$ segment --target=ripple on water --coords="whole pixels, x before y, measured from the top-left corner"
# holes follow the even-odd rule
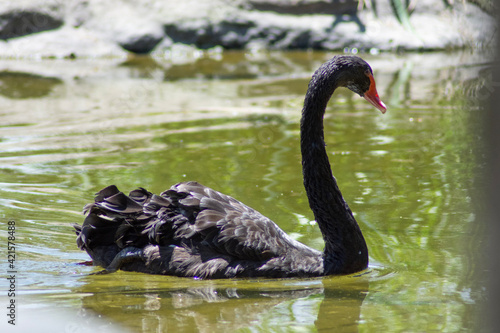
[[[335,175],[369,242],[371,263],[368,270],[348,276],[282,280],[258,279],[208,281],[122,272],[100,275],[90,275],[102,269],[77,264],[90,258],[76,247],[72,222],[82,222],[81,209],[99,189],[114,182],[126,192],[142,185],[157,193],[180,180],[195,179],[231,195],[260,210],[298,240],[320,249],[324,246],[305,197],[300,171],[299,130],[300,109],[311,68],[331,55],[281,53],[275,57],[280,65],[279,78],[268,73],[266,78],[210,80],[211,74],[197,80],[159,81],[136,77],[135,66],[108,66],[75,62],[64,64],[73,75],[60,74],[61,82],[22,75],[0,75],[3,86],[0,95],[0,203],[4,220],[0,220],[0,241],[6,240],[5,220],[16,220],[20,293],[32,298],[21,305],[34,304],[97,313],[109,321],[139,330],[159,331],[170,324],[175,332],[193,328],[196,322],[206,331],[281,330],[286,326],[301,331],[328,330],[335,321],[354,330],[377,332],[405,331],[409,326],[424,331],[467,331],[470,308],[480,294],[469,276],[476,249],[469,246],[479,236],[468,231],[475,220],[470,198],[473,186],[475,135],[470,135],[470,96],[464,96],[462,72],[469,55],[432,54],[373,57],[373,64],[382,100],[404,95],[407,106],[393,106],[385,116],[364,109],[362,98],[340,90],[330,105],[341,109],[334,115],[329,108],[324,131]],[[399,68],[416,61],[420,70],[412,72],[411,82],[400,82]],[[19,81],[34,80],[40,92],[28,92],[7,86]],[[480,66],[467,66],[467,78],[473,77]],[[179,76],[185,75],[182,66],[167,64]],[[253,65],[242,52],[237,63]],[[275,61],[265,56],[262,62],[275,69]],[[189,78],[200,69],[194,64]],[[5,262],[0,262],[0,271],[7,271]],[[286,80],[287,74],[298,79]]]

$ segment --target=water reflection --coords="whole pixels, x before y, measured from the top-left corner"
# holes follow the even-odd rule
[[[147,332],[154,331],[197,332],[233,332],[251,327],[257,330],[265,331],[272,327],[286,327],[293,330],[315,330],[321,332],[341,331],[346,332],[358,332],[362,304],[368,292],[368,278],[357,277],[328,278],[321,280],[250,281],[192,281],[188,283],[184,279],[166,278],[171,286],[165,287],[166,283],[158,280],[145,282],[148,289],[144,289],[144,285],[137,286],[134,282],[142,279],[132,277],[121,287],[104,288],[94,292],[96,281],[86,284],[73,292],[88,295],[82,299],[84,308],[103,315],[135,331]],[[104,287],[104,281],[96,282]],[[139,323],[135,318],[143,318]]]
[[[130,77],[152,78],[169,81],[200,79],[201,80],[253,79],[259,77],[287,75],[291,72],[296,73],[306,73],[310,75],[310,71],[315,64],[319,64],[327,59],[315,53],[293,52],[284,53],[280,52],[272,53],[250,53],[226,51],[226,52],[211,51],[205,52],[196,51],[185,54],[181,57],[171,59],[153,58],[146,56],[132,57],[119,65],[124,68],[128,68]]]
[[[194,179],[233,196],[267,215],[295,238],[319,250],[324,246],[305,197],[301,178],[298,125],[305,87],[312,71],[332,54],[322,53],[245,53],[201,55],[199,60],[178,62],[167,59],[141,58],[125,62],[92,60],[33,62],[0,60],[0,66],[14,73],[44,73],[33,78],[21,75],[23,84],[0,95],[0,208],[0,240],[6,241],[6,221],[15,219],[19,234],[19,289],[48,306],[61,306],[96,313],[137,331],[165,327],[184,328],[237,329],[241,317],[243,329],[259,331],[281,330],[285,325],[308,331],[348,330],[377,332],[422,331],[473,331],[477,305],[484,297],[483,283],[473,278],[482,237],[474,199],[483,186],[474,175],[481,170],[481,134],[477,114],[482,111],[478,102],[489,93],[485,57],[466,53],[366,57],[374,68],[380,97],[389,102],[389,111],[383,116],[366,106],[359,97],[340,90],[326,113],[325,138],[334,173],[345,196],[360,223],[370,251],[371,274],[362,278],[279,281],[198,281],[120,272],[106,276],[87,276],[93,269],[72,264],[89,258],[76,248],[74,233],[68,223],[82,221],[81,209],[99,189],[113,182],[126,192],[142,185],[157,193],[181,180]],[[6,76],[1,85],[13,87],[19,78]],[[4,260],[0,270],[7,271]]]
[[[51,93],[55,86],[64,83],[61,79],[53,77],[49,77],[28,73],[21,72],[1,71],[0,74],[0,95],[13,99],[39,98],[46,96]]]

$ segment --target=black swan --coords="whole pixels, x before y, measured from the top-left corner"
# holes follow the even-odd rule
[[[360,229],[350,209],[344,200],[332,173],[325,147],[323,129],[323,118],[328,101],[337,87],[346,87],[363,97],[383,113],[387,110],[377,93],[371,67],[358,56],[339,55],[324,63],[314,74],[309,84],[305,98],[300,127],[302,160],[304,184],[310,205],[325,242],[324,252],[313,249],[291,238],[272,221],[258,212],[233,198],[195,182],[184,182],[175,185],[158,196],[142,188],[136,189],[126,196],[113,185],[106,187],[97,194],[94,202],[85,206],[84,211],[87,215],[82,226],[75,224],[78,246],[89,254],[94,264],[105,267],[107,272],[121,270],[197,278],[270,277],[276,278],[291,277],[306,277],[355,273],[368,267],[368,249]]]

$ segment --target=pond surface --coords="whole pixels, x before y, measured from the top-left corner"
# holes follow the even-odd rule
[[[374,69],[379,94],[389,108],[385,116],[345,89],[337,91],[329,106],[325,122],[325,140],[335,176],[365,235],[370,253],[370,269],[353,276],[279,280],[253,279],[207,281],[124,272],[91,276],[102,269],[79,264],[90,258],[77,248],[72,223],[82,223],[82,208],[102,188],[113,183],[127,193],[140,185],[157,193],[182,180],[195,180],[234,197],[265,214],[296,239],[322,251],[323,240],[309,208],[302,183],[299,144],[299,120],[303,97],[312,71],[333,55],[328,53],[205,53],[186,58],[109,60],[43,61],[4,60],[0,62],[0,186],[1,290],[8,290],[11,274],[15,276],[15,297],[1,291],[1,331],[98,332],[475,332],[479,310],[483,297],[483,274],[476,268],[483,240],[482,223],[478,216],[481,166],[480,101],[487,96],[488,56],[472,53],[364,56]],[[8,262],[9,225],[15,225],[15,261]],[[13,299],[16,306],[16,326],[8,325],[7,307]]]

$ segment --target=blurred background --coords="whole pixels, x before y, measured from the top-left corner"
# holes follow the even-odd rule
[[[363,51],[431,51],[492,46],[495,22],[492,16],[493,0],[266,0],[216,0],[212,1],[186,0],[181,2],[145,0],[141,1],[113,0],[109,1],[87,0],[62,1],[58,0],[14,1],[4,0],[0,12],[0,56],[5,57],[61,58],[118,56],[126,56],[130,53],[162,56],[178,48],[241,50],[271,49],[276,50],[341,50],[345,48]]]
[[[488,163],[487,155],[495,156],[497,121],[484,121],[486,112],[495,117],[495,108],[486,107],[499,88],[494,58],[498,35],[493,0],[185,0],[181,1],[85,0],[3,1],[0,7],[0,244],[8,244],[10,226],[15,225],[15,261],[9,262],[6,247],[0,262],[0,304],[3,309],[15,299],[17,318],[16,326],[8,324],[7,309],[0,317],[1,332],[96,332],[216,332],[475,332],[486,330],[488,270],[485,252],[489,221],[497,221],[485,204],[495,198],[490,190],[495,169]],[[303,190],[299,146],[299,122],[303,99],[311,74],[334,54],[357,54],[371,63],[379,94],[389,110],[383,115],[347,89],[337,90],[325,115],[325,139],[333,172],[366,238],[370,253],[370,269],[357,275],[314,279],[206,281],[123,272],[93,276],[100,268],[80,264],[90,258],[77,248],[72,224],[83,222],[82,209],[101,188],[113,183],[126,193],[140,186],[158,194],[179,181],[195,180],[240,200],[269,217],[294,238],[321,251],[324,244]],[[11,263],[15,271],[15,297],[3,291],[10,289]]]

